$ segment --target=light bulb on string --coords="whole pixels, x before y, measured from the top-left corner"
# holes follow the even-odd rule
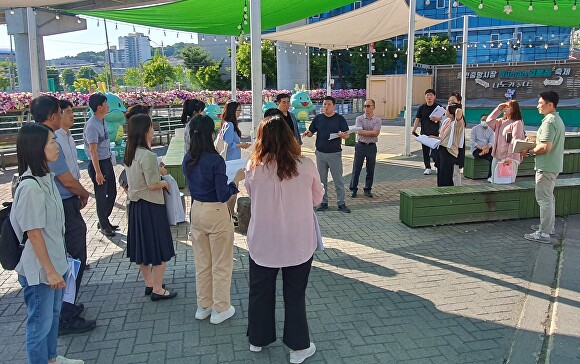
[[[150,35],[151,31],[150,27],[148,30],[148,35]]]
[[[80,18],[77,18],[77,23],[79,24],[83,23],[82,22]]]
[[[61,19],[60,18],[60,16],[57,12],[55,18],[57,20]]]
[[[166,31],[164,29],[163,34],[165,37],[166,35]]]
[[[484,8],[483,0],[480,0],[480,2],[478,6],[478,10],[479,8],[480,10]]]
[[[136,32],[135,26],[133,24],[133,32]]]
[[[176,38],[179,38],[179,32],[176,33]]]
[[[532,0],[530,0],[530,3],[528,9],[529,11],[533,11],[533,7]]]
[[[96,26],[99,27],[100,25],[100,23],[98,19],[97,22]]]
[[[556,0],[554,0],[554,6],[553,7],[554,11],[557,11],[558,10],[558,6]]]
[[[576,3],[577,5],[577,0],[574,0],[574,5],[573,3],[572,10],[575,11],[576,11],[577,8]]]
[[[425,3],[426,6],[429,6],[431,2],[430,0],[426,0]]]
[[[544,46],[545,49],[548,49],[549,45],[548,47],[548,43],[547,42]]]
[[[115,30],[118,30],[118,23],[115,23]]]
[[[458,7],[458,2],[456,1],[454,1],[452,5],[454,6],[452,7]]]
[[[15,12],[11,7],[10,12],[10,14],[13,15],[15,14]]]

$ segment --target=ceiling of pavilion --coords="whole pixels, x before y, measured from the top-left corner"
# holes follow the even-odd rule
[[[494,18],[518,22],[567,27],[580,27],[580,3],[576,6],[577,0],[472,0],[460,0],[460,2],[470,8],[481,17]]]
[[[153,27],[199,33],[238,36],[242,30],[238,27],[243,27],[244,33],[249,33],[249,0],[182,0],[173,3],[140,8],[117,10],[68,11],[76,14]],[[352,3],[354,0],[261,0],[262,29],[269,29],[296,21]],[[247,21],[243,22],[246,14]]]

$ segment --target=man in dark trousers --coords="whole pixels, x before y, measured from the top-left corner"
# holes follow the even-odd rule
[[[283,93],[276,95],[276,103],[279,109],[282,113],[284,119],[290,128],[290,129],[300,145],[302,144],[301,136],[299,130],[298,124],[296,118],[293,113],[289,112],[290,104],[290,95]]]
[[[364,130],[357,131],[357,142],[355,146],[355,150],[352,175],[350,185],[351,197],[355,198],[357,194],[359,179],[363,164],[366,158],[366,176],[364,190],[364,195],[370,198],[374,197],[371,191],[374,178],[374,170],[376,162],[377,148],[376,144],[380,133],[382,122],[380,118],[374,115],[375,105],[375,101],[371,99],[367,99],[364,104],[365,110],[364,114],[356,118],[355,127],[360,127]]]
[[[104,121],[104,119],[109,110],[105,94],[95,93],[89,97],[89,106],[94,113],[85,124],[83,131],[83,135],[86,154],[89,156],[91,162],[88,167],[88,173],[93,183],[96,202],[96,207],[100,232],[106,236],[110,237],[115,236],[114,230],[118,229],[118,225],[112,225],[109,220],[115,201],[117,192],[115,176],[111,159],[110,141],[107,127]]]
[[[73,143],[65,145],[58,137],[62,133],[66,134],[63,129],[68,130],[74,122],[71,103],[63,104],[66,108],[61,108],[57,99],[51,96],[41,96],[34,99],[31,103],[31,113],[36,123],[41,123],[51,129],[57,137],[56,141],[59,148],[59,156],[57,161],[48,163],[50,169],[55,175],[55,183],[61,196],[65,215],[65,243],[67,253],[73,258],[80,260],[81,264],[76,279],[76,287],[75,301],[78,296],[87,258],[86,235],[87,230],[85,222],[80,211],[87,203],[89,194],[79,182],[80,175],[76,157],[76,148],[71,150]],[[63,302],[60,314],[59,335],[84,333],[94,329],[97,321],[84,319],[80,315],[84,308],[84,304],[72,304],[68,302]],[[77,170],[71,171],[68,166],[68,159],[73,159]]]
[[[416,128],[420,125],[421,129],[420,133],[429,136],[439,136],[439,122],[431,117],[430,116],[431,114],[439,104],[435,103],[436,93],[434,89],[427,89],[425,92],[425,97],[426,103],[420,106],[417,113],[412,131],[413,134],[416,135]],[[430,159],[432,156],[436,169],[438,165],[437,150],[435,149],[431,150],[429,147],[422,144],[423,157],[425,168],[424,174],[428,175],[432,173]]]
[[[316,209],[318,211],[324,211],[328,209],[328,193],[327,195],[328,174],[329,168],[333,179],[336,191],[337,197],[338,210],[345,213],[349,213],[352,211],[345,205],[345,194],[344,185],[342,179],[343,170],[342,159],[341,138],[348,139],[348,125],[344,117],[335,112],[335,99],[329,95],[323,98],[322,114],[318,114],[313,120],[308,130],[302,135],[306,137],[311,137],[317,132],[316,143],[316,159],[318,171],[325,190],[322,202]],[[331,134],[336,134],[338,137],[331,138]]]

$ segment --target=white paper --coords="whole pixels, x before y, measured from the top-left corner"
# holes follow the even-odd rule
[[[430,117],[444,118],[442,117],[446,114],[446,109],[440,106],[437,106],[434,110],[430,115]]]
[[[76,293],[76,280],[81,263],[80,260],[67,256],[67,261],[69,268],[66,274],[65,278],[66,286],[65,291],[63,297],[63,302],[67,302],[73,304],[75,303]]]
[[[242,159],[230,160],[226,161],[226,174],[228,178],[228,183],[232,182],[238,170],[243,169],[246,167],[248,160],[247,158],[240,158]]]
[[[169,174],[166,175],[161,178],[168,182],[169,188],[168,187],[169,193],[165,190],[163,190],[168,221],[170,225],[175,225],[181,222],[186,221],[186,217],[183,205],[181,198],[181,194],[179,188],[175,179]]]
[[[316,229],[317,246],[316,251],[324,251],[324,240],[321,233],[320,225],[315,212],[313,212],[314,217],[315,231]]]
[[[421,135],[415,138],[415,139],[422,144],[427,146],[431,148],[432,149],[436,149],[438,148],[440,143],[440,139],[432,138],[426,135]]]
[[[359,127],[355,126],[346,131],[347,134],[350,134],[363,130],[362,127]],[[329,140],[335,139],[340,137],[339,136],[338,133],[330,133]]]
[[[520,152],[535,148],[536,144],[537,143],[531,142],[525,142],[527,141],[517,139],[513,139],[512,143],[513,145],[513,153],[520,153]]]

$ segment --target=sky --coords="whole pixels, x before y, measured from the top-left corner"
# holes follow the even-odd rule
[[[102,18],[99,22],[99,26],[97,26],[97,19],[91,18],[87,18],[87,30],[79,31],[44,37],[45,55],[47,60],[67,56],[73,56],[80,52],[91,51],[104,51],[106,48],[106,41],[105,32]],[[164,31],[152,27],[148,35],[149,28],[137,25],[134,30],[149,36],[151,40],[151,47],[160,47],[162,40],[164,45],[169,45],[180,42],[189,43],[197,42],[197,38],[196,33],[186,33],[166,30],[164,36]],[[107,21],[107,27],[109,39],[109,45],[113,45],[118,46],[118,36],[124,36],[133,31],[133,25],[111,21]],[[10,42],[6,25],[0,25],[0,48],[10,49]]]

